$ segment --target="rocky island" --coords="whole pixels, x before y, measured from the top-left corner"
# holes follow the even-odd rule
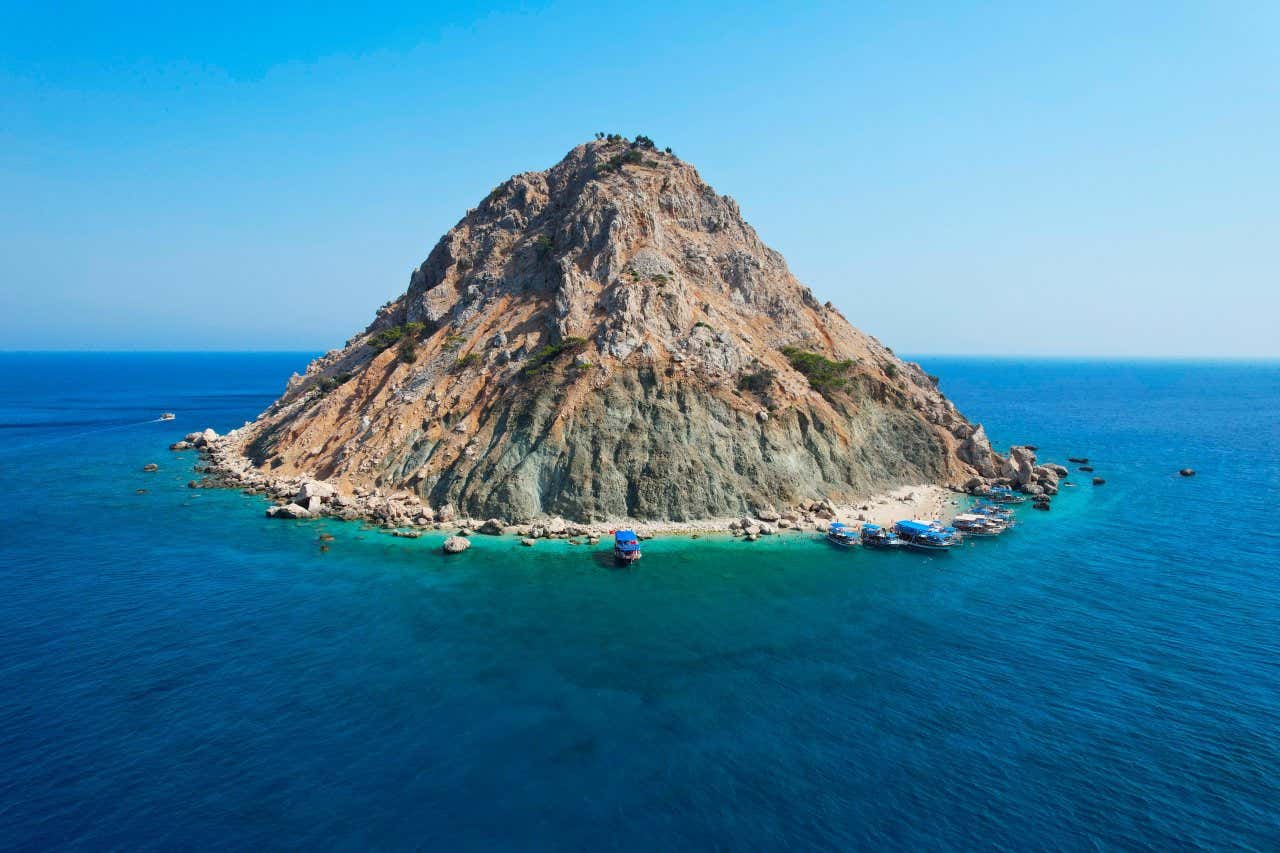
[[[994,452],[981,426],[969,422],[937,388],[937,380],[850,324],[832,304],[819,302],[743,219],[737,204],[705,183],[695,168],[646,138],[600,134],[545,171],[521,173],[499,184],[440,239],[399,297],[384,305],[364,330],[309,365],[256,420],[227,434],[193,433],[180,443],[206,452],[204,485],[235,486],[278,498],[270,514],[294,519],[320,514],[400,526],[426,526],[477,518],[498,532],[513,522],[528,530],[588,531],[627,521],[658,527],[723,529],[731,519],[799,526],[854,508],[914,501],[926,512],[953,490],[979,493],[996,481],[1036,494],[1055,493],[1060,469],[1038,465],[1031,450],[1015,447],[1007,457]]]

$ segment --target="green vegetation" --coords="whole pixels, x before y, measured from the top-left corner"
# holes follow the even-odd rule
[[[650,280],[657,284],[660,288],[664,286],[670,281],[666,275],[658,273],[650,276]]]
[[[405,336],[400,340],[397,350],[397,357],[402,363],[411,364],[416,361],[417,357],[416,341],[414,337],[410,336]]]
[[[390,327],[372,336],[367,343],[376,351],[380,352],[398,343],[405,337],[416,338],[424,331],[425,327],[423,323],[414,322],[403,325]]]
[[[453,366],[454,372],[460,372],[479,363],[481,359],[478,353],[472,352],[457,359]]]
[[[546,345],[531,355],[528,361],[521,371],[521,376],[528,378],[542,374],[561,356],[579,351],[587,344],[586,339],[572,336],[564,338],[560,343]]]
[[[886,376],[890,379],[896,379],[898,372],[897,364],[891,362],[886,364],[884,369]]]
[[[780,349],[793,368],[805,375],[811,387],[825,396],[844,388],[847,382],[847,374],[854,364],[852,360],[833,361],[817,353],[789,346]]]
[[[450,332],[442,341],[443,348],[451,350],[455,350],[459,348],[465,340],[465,336],[456,332]]]
[[[330,377],[321,378],[315,386],[322,395],[330,392],[351,379],[354,375],[349,372],[343,372]]]
[[[751,372],[743,373],[738,380],[737,387],[742,391],[761,394],[768,390],[776,377],[776,371],[755,363]]]
[[[647,136],[639,133],[635,138],[633,145],[634,147],[652,150],[656,147],[652,139]]]
[[[714,331],[714,329],[711,325],[704,321],[699,320],[693,324],[693,328],[699,328],[699,327],[708,329],[710,331]]]
[[[544,257],[550,253],[554,247],[554,240],[550,236],[544,235],[540,235],[535,238],[534,243],[535,248],[539,256]]]

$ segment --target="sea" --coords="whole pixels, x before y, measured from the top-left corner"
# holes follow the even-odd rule
[[[429,850],[1278,849],[1280,834],[1280,364],[921,358],[926,370],[996,444],[1035,443],[1042,461],[1087,456],[1105,485],[1075,471],[1048,513],[1022,508],[1017,529],[940,556],[833,549],[813,533],[742,542],[722,536],[653,539],[638,567],[617,570],[601,547],[478,536],[465,555],[443,556],[440,534],[409,541],[334,520],[283,522],[264,517],[265,499],[224,490],[188,490],[194,457],[166,445],[207,425],[221,432],[254,418],[310,353],[5,354],[0,366],[0,848],[21,850],[420,849]]]

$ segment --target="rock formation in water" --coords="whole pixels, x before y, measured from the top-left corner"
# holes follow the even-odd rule
[[[365,330],[313,363],[260,418],[223,440],[247,460],[240,473],[325,480],[343,494],[412,492],[424,504],[474,518],[525,520],[549,514],[584,521],[624,517],[675,521],[727,516],[815,497],[851,500],[903,484],[936,483],[960,488],[997,477],[1027,481],[1035,456],[1017,455],[1007,461],[993,453],[982,427],[970,424],[938,390],[936,380],[853,326],[829,303],[821,304],[743,219],[736,202],[708,187],[693,167],[643,138],[606,137],[577,147],[550,170],[519,174],[500,184],[443,237],[411,277],[407,292],[383,307]]]

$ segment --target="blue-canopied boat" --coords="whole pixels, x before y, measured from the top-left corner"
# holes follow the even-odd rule
[[[921,551],[946,551],[960,544],[960,538],[955,528],[943,525],[936,521],[902,520],[895,523],[894,531],[906,547]]]
[[[614,536],[614,557],[616,562],[621,565],[629,565],[639,560],[642,555],[637,535],[633,530],[617,530]]]
[[[860,540],[863,546],[873,548],[897,548],[904,544],[900,538],[893,532],[875,524],[863,524],[860,533]]]
[[[1000,504],[1019,504],[1025,502],[1026,497],[1016,492],[1011,488],[1007,486],[992,486],[989,490],[989,498],[994,502]]]
[[[826,540],[832,544],[842,548],[849,548],[858,544],[858,538],[854,531],[841,522],[836,522],[830,523],[826,536]]]

